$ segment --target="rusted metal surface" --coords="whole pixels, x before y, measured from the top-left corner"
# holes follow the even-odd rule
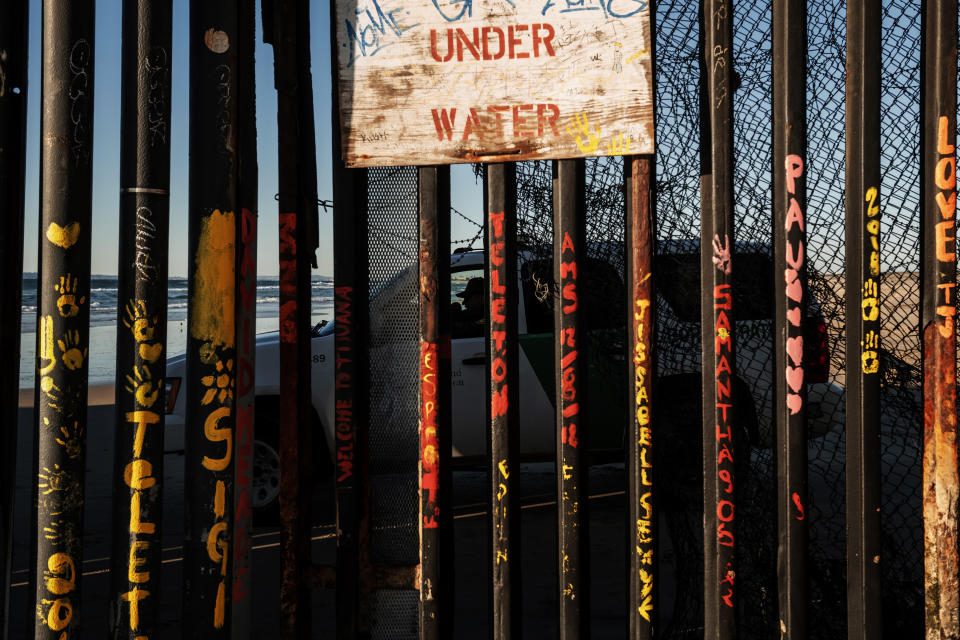
[[[234,485],[235,423],[237,360],[237,281],[236,277],[238,224],[238,127],[237,74],[238,10],[235,0],[191,3],[190,24],[190,171],[188,249],[188,332],[186,348],[186,434],[185,471],[186,501],[183,582],[183,630],[187,637],[224,638],[231,637],[231,610]]]
[[[450,378],[450,263],[448,255],[450,242],[450,173],[447,167],[427,167],[419,169],[419,237],[420,431],[420,628],[421,638],[438,640],[453,637],[453,537],[451,504],[452,480],[450,471],[452,414]]]
[[[921,332],[923,352],[924,440],[922,500],[924,523],[926,639],[937,640],[960,637],[960,567],[958,563],[958,467],[956,395],[956,214],[957,8],[957,0],[927,0],[923,10],[921,141],[922,236],[921,255]]]
[[[804,340],[808,300],[805,221],[806,199],[806,0],[781,0],[773,3],[773,213],[775,306],[774,317],[777,329],[774,347],[776,441],[777,447],[778,572],[779,624],[781,638],[807,638],[807,523],[806,519],[807,489],[807,449],[805,357]]]
[[[586,259],[585,167],[583,160],[564,160],[554,163],[554,239],[553,248],[554,280],[558,287],[559,298],[554,300],[556,419],[556,469],[558,504],[558,547],[557,551],[559,636],[563,640],[578,640],[589,636],[590,603],[589,592],[589,529],[587,487],[589,474],[584,453],[587,447],[586,418],[588,414],[587,381],[588,360],[585,311],[580,304],[578,281],[583,282]]]
[[[486,292],[485,311],[488,329],[486,344],[487,404],[489,422],[491,491],[491,598],[493,639],[500,640],[520,637],[521,621],[520,523],[519,488],[515,472],[519,429],[518,392],[518,317],[516,218],[516,167],[513,163],[485,165],[486,237]]]
[[[880,387],[879,358],[881,327],[880,310],[880,166],[881,4],[879,0],[847,3],[846,163],[846,291],[863,293],[846,297],[846,419],[847,590],[848,634],[849,639],[867,640],[882,636],[881,622],[880,421]]]
[[[348,166],[406,165],[413,158],[422,165],[480,161],[493,162],[653,152],[652,63],[650,51],[650,11],[648,3],[614,0],[592,4],[574,1],[525,3],[419,2],[405,4],[395,0],[338,0],[333,24],[340,53],[339,76],[343,155]]]
[[[238,148],[239,152],[238,205],[240,212],[237,228],[236,274],[238,283],[237,308],[237,353],[235,463],[234,524],[232,552],[234,567],[231,593],[233,636],[238,639],[251,637],[253,626],[253,578],[251,558],[252,498],[255,415],[255,374],[258,176],[254,61],[256,9],[254,0],[238,0]]]
[[[32,490],[30,604],[24,612],[36,638],[67,639],[77,637],[80,615],[86,444],[90,295],[92,159],[93,155],[94,19],[93,2],[48,1],[43,4],[41,126],[41,183],[38,270],[37,348],[36,358],[33,486]]]
[[[659,572],[658,524],[659,513],[655,493],[654,442],[655,435],[653,398],[655,309],[653,293],[654,277],[653,260],[656,217],[653,192],[654,156],[625,158],[625,174],[627,199],[628,321],[627,356],[633,380],[626,445],[627,451],[629,510],[628,524],[631,535],[629,542],[630,564],[628,585],[629,633],[630,640],[651,640],[657,627]]]
[[[702,199],[700,248],[701,252],[701,286],[704,525],[704,580],[705,634],[719,639],[733,638],[736,632],[735,479],[734,475],[736,423],[732,389],[736,373],[734,355],[734,311],[732,292],[735,241],[733,221],[733,51],[732,22],[734,10],[731,0],[703,0],[701,21],[702,39],[701,123]]]
[[[340,156],[340,122],[335,100],[338,90],[337,62],[340,51],[334,34],[335,6],[330,2],[330,53],[333,97],[331,158],[333,195],[335,204],[333,215],[333,241],[338,250],[334,263],[335,383],[335,472],[337,547],[336,558],[336,637],[340,640],[353,640],[369,629],[367,617],[361,615],[361,579],[367,573],[361,570],[361,546],[368,550],[369,514],[369,362],[367,198],[367,172],[362,169],[347,170]]]
[[[121,180],[116,371],[119,382],[116,386],[115,421],[120,427],[115,431],[113,485],[113,552],[110,617],[111,637],[134,640],[156,634],[160,609],[161,540],[164,451],[166,342],[170,159],[170,70],[173,8],[169,2],[127,2],[123,7]]]
[[[397,565],[369,565],[362,573],[361,578],[364,590],[369,591],[376,589],[411,590],[417,590],[421,588],[420,565],[409,566]],[[337,568],[333,565],[313,565],[310,574],[312,588],[323,589],[333,589],[337,587]]]
[[[19,376],[24,225],[25,157],[26,110],[27,100],[28,1],[18,0],[6,4],[4,20],[0,21],[0,50],[5,52],[6,58],[0,62],[3,80],[0,89],[0,268],[5,277],[0,278],[0,350],[5,356],[5,362],[0,367],[0,426],[0,638],[6,640],[9,617],[16,459]]]
[[[280,446],[281,476],[280,489],[282,578],[281,585],[281,635],[285,638],[305,638],[310,634],[310,606],[309,583],[306,573],[310,563],[310,523],[313,416],[310,381],[311,333],[310,249],[312,220],[317,214],[312,90],[309,50],[309,3],[296,0],[275,0],[272,4],[273,43],[275,54],[275,83],[278,94],[279,177],[280,329]]]

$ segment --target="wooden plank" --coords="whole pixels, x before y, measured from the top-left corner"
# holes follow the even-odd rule
[[[605,155],[651,154],[654,150],[649,4],[642,0],[432,0],[337,0],[337,40],[343,158],[348,167],[465,162],[571,158]]]

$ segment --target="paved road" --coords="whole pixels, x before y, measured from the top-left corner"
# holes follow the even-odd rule
[[[623,465],[601,465],[591,471],[592,614],[594,638],[620,638],[625,634],[626,530]],[[84,542],[82,623],[85,637],[106,637],[110,555],[110,473],[113,444],[113,406],[90,407],[88,435],[86,518]],[[525,638],[555,637],[556,594],[554,477],[552,464],[523,465],[521,475],[524,508],[522,512],[523,596]],[[456,593],[457,639],[487,639],[487,561],[486,476],[481,470],[463,470],[455,472]],[[180,638],[183,499],[183,454],[175,453],[166,455],[164,477],[162,604],[162,625],[158,638]],[[20,409],[12,603],[11,638],[28,637],[32,606],[27,586],[29,518],[32,409]],[[274,638],[278,622],[279,536],[275,528],[256,527],[253,540],[254,638]],[[333,563],[335,548],[332,495],[328,486],[321,487],[315,504],[314,561]],[[328,637],[334,623],[333,591],[317,591],[314,595],[314,638]],[[383,617],[378,636],[393,638],[404,637]],[[413,620],[417,612],[408,608],[405,614]],[[403,611],[394,621],[401,622]]]

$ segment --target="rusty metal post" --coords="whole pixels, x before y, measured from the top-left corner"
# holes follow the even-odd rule
[[[585,427],[588,413],[587,384],[588,361],[585,311],[579,307],[578,280],[583,280],[586,261],[585,161],[580,159],[555,161],[553,187],[554,208],[553,276],[559,290],[554,301],[556,395],[556,466],[558,505],[558,546],[557,551],[559,636],[563,640],[576,640],[589,637],[589,531],[587,482],[589,475],[584,453],[588,438]]]
[[[235,464],[234,523],[232,550],[234,566],[231,594],[233,634],[235,638],[251,637],[253,625],[251,543],[252,511],[253,447],[255,427],[255,370],[258,166],[257,159],[255,81],[255,43],[256,3],[252,0],[238,0],[238,73],[237,88],[238,110],[238,206],[236,268],[238,292],[236,300],[237,329],[236,430]]]
[[[659,510],[655,495],[654,442],[652,383],[655,369],[654,348],[655,307],[653,293],[654,276],[653,263],[655,230],[654,177],[654,156],[624,157],[626,194],[627,229],[628,323],[627,359],[631,363],[632,393],[630,397],[627,446],[629,513],[628,519],[630,564],[628,587],[629,633],[630,640],[649,640],[654,637],[658,612],[659,552],[657,539]]]
[[[121,164],[118,293],[113,490],[113,549],[110,617],[111,637],[135,639],[152,635],[157,631],[161,567],[161,529],[164,437],[169,213],[172,6],[169,1],[141,2],[126,0],[122,15]]]
[[[368,289],[366,215],[367,170],[347,170],[340,159],[338,123],[335,118],[333,153],[334,236],[334,245],[338,250],[334,263],[335,301],[335,402],[336,462],[334,471],[336,484],[337,535],[336,583],[337,639],[353,640],[366,626],[360,616],[360,566],[361,522],[367,518],[368,459],[368,331]]]
[[[337,542],[336,573],[337,640],[353,640],[364,632],[369,632],[366,617],[361,615],[361,590],[360,561],[361,545],[367,542],[364,523],[369,523],[368,504],[369,479],[368,444],[369,410],[369,330],[367,206],[367,171],[363,169],[346,169],[341,155],[341,128],[338,104],[339,86],[335,3],[330,2],[330,52],[332,83],[332,128],[331,153],[333,198],[335,203],[333,217],[334,245],[337,249],[334,262],[335,311],[335,463]]]
[[[860,292],[846,297],[846,454],[847,584],[848,639],[868,640],[882,636],[881,585],[881,539],[880,394],[879,355],[881,330],[880,319],[880,172],[881,24],[882,8],[879,0],[847,3],[846,161],[846,292]]]
[[[734,467],[736,422],[732,390],[735,373],[734,350],[734,314],[732,292],[735,241],[733,223],[733,45],[732,30],[733,8],[731,0],[704,0],[702,5],[703,61],[704,76],[701,81],[702,103],[705,108],[701,142],[703,207],[701,213],[701,288],[704,506],[704,582],[705,632],[710,638],[733,638],[736,632],[735,491]]]
[[[236,270],[238,149],[237,58],[238,49],[237,0],[191,2],[190,23],[190,164],[188,264],[188,322],[186,388],[186,506],[183,579],[184,636],[194,638],[228,638],[231,633],[232,546],[234,490],[235,406],[237,364],[236,335]]]
[[[310,294],[310,244],[316,216],[316,184],[313,136],[312,87],[309,68],[309,3],[302,0],[276,0],[272,5],[273,42],[275,53],[275,83],[278,94],[280,237],[280,379],[281,405],[280,436],[281,484],[280,488],[282,573],[281,592],[281,633],[284,638],[308,638],[310,631],[310,527],[312,427],[313,423],[310,384],[311,335],[310,330],[311,299]]]
[[[94,3],[48,0],[43,3],[42,38],[41,179],[35,405],[36,409],[33,502],[31,526],[31,565],[30,588],[34,603],[27,607],[28,623],[36,638],[68,638],[76,636],[80,618],[83,519],[87,408],[90,268],[91,252],[91,188],[92,184]]]
[[[776,0],[773,4],[773,213],[775,308],[775,409],[777,453],[777,467],[779,620],[782,638],[806,638],[807,582],[806,573],[807,538],[805,512],[807,501],[807,463],[805,355],[804,345],[807,305],[806,235],[805,228],[806,194],[806,0]]]
[[[421,493],[420,526],[420,638],[435,640],[453,637],[453,593],[451,485],[450,467],[452,414],[450,379],[450,320],[449,311],[450,289],[450,167],[425,167],[419,169],[420,219],[419,223],[420,361],[420,489]]]
[[[920,325],[923,350],[924,446],[922,493],[925,543],[926,639],[937,640],[960,637],[960,592],[958,560],[958,468],[956,394],[956,215],[957,0],[926,0],[923,6],[921,64],[921,231],[921,302]]]
[[[494,640],[520,638],[521,620],[520,526],[519,493],[515,464],[519,423],[518,364],[519,360],[516,222],[516,165],[511,163],[485,165],[487,211],[485,237],[488,249],[485,256],[487,339],[487,402],[489,423],[491,491],[491,601]]]
[[[0,85],[0,269],[6,276],[0,279],[0,350],[7,360],[0,368],[0,444],[0,638],[6,640],[9,618],[15,482],[19,386],[20,336],[24,227],[25,147],[27,91],[28,4],[26,0],[8,3],[6,17],[0,24],[0,51],[6,52],[6,58],[0,62],[4,79]]]

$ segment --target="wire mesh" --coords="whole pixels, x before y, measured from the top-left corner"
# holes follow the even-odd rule
[[[919,293],[919,98],[920,6],[909,0],[885,0],[883,30],[881,234],[883,345],[880,356],[882,383],[882,550],[884,634],[890,637],[920,637],[923,623],[923,547],[920,508],[922,405],[920,396]],[[810,637],[828,639],[846,636],[844,369],[845,365],[844,213],[845,1],[811,0],[808,5],[808,95],[807,223],[810,291],[827,329],[829,373],[810,398],[810,411],[817,414],[809,441]],[[660,295],[658,385],[674,394],[669,405],[660,401],[660,463],[672,467],[670,481],[659,485],[666,493],[667,562],[675,575],[663,579],[664,638],[702,637],[702,471],[700,463],[700,358],[699,293],[691,292],[694,307],[687,316]],[[773,436],[773,322],[760,317],[738,323],[737,365],[744,398],[749,398],[749,456],[740,455],[738,514],[740,634],[744,639],[777,637],[775,459]],[[694,4],[679,0],[656,2],[657,156],[656,160],[657,264],[674,254],[699,251],[700,203],[698,16]],[[736,251],[762,266],[772,253],[772,193],[771,14],[768,0],[743,0],[735,3],[735,69],[739,82],[734,97],[735,139]],[[587,161],[588,251],[624,273],[624,213],[623,164],[620,158],[600,158]],[[374,388],[378,398],[411,398],[409,403],[397,402],[389,424],[397,428],[401,411],[410,442],[415,442],[415,375],[408,383],[397,371],[415,371],[416,352],[403,346],[416,338],[415,307],[398,316],[372,318],[382,347],[401,358],[387,377],[374,361]],[[550,258],[552,232],[552,170],[550,162],[531,162],[518,165],[518,234],[520,245],[531,259]],[[371,212],[371,290],[375,292],[416,260],[415,226],[404,227],[384,199],[379,219]],[[765,280],[744,279],[739,299],[774,295]],[[600,297],[623,299],[623,281],[610,283]],[[416,552],[415,530],[411,529],[403,548]],[[416,306],[413,280],[401,297]],[[406,460],[416,461],[416,449],[400,444]],[[401,183],[415,192],[415,173]],[[397,440],[389,437],[390,446],[400,454]],[[371,173],[371,204],[376,189]],[[408,470],[415,488],[415,466]],[[675,289],[677,282],[659,283]]]

